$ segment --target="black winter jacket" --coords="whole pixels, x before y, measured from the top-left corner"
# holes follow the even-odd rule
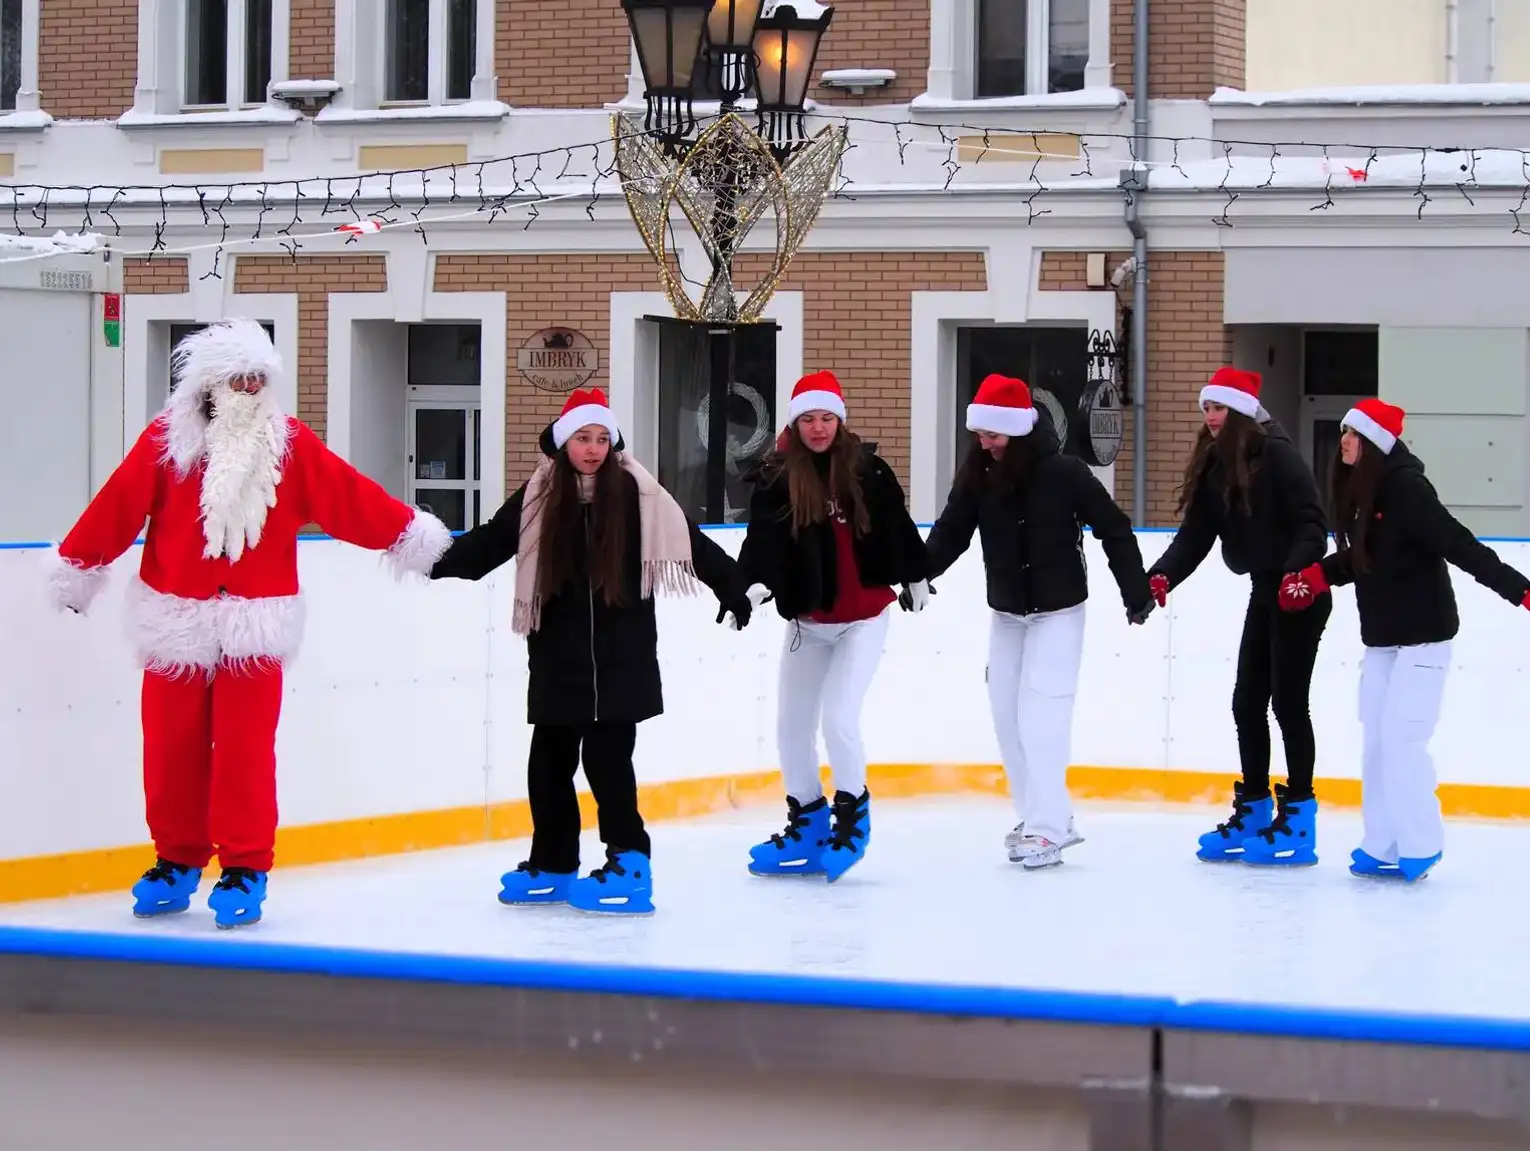
[[[542,604],[539,627],[527,637],[529,677],[527,713],[530,724],[569,726],[597,721],[637,723],[663,713],[663,703],[654,599],[641,599],[641,537],[637,486],[630,485],[626,605],[611,608],[582,575]],[[525,488],[523,484],[487,522],[457,538],[429,573],[432,578],[481,579],[516,556]],[[730,609],[747,596],[736,562],[691,522],[690,539],[694,572]],[[583,571],[585,560],[582,546],[574,570]]]
[[[793,539],[787,479],[778,453],[772,453],[749,473],[756,486],[751,496],[749,524],[738,562],[748,584],[762,583],[773,595],[778,614],[788,621],[832,606],[836,598],[838,574],[833,528],[827,520],[805,528]],[[929,577],[929,563],[924,541],[906,506],[903,490],[891,467],[876,454],[874,443],[863,442],[864,462],[861,477],[870,525],[868,535],[855,537],[853,545],[861,582],[869,588],[919,582]]]
[[[1265,422],[1266,435],[1255,442],[1255,470],[1247,513],[1241,503],[1229,509],[1225,495],[1223,466],[1213,446],[1211,462],[1171,544],[1149,570],[1149,576],[1159,573],[1168,576],[1172,590],[1191,576],[1220,538],[1224,562],[1234,574],[1252,574],[1255,590],[1273,597],[1283,574],[1299,570],[1321,559],[1327,550],[1328,531],[1323,502],[1310,467],[1277,422]]]
[[[1336,587],[1354,582],[1363,644],[1370,647],[1405,646],[1454,639],[1460,627],[1448,564],[1454,565],[1514,605],[1520,605],[1530,587],[1530,579],[1501,560],[1493,550],[1481,542],[1443,506],[1420,460],[1399,440],[1387,456],[1366,538],[1367,572],[1354,572],[1351,551],[1346,548],[1324,558],[1320,565],[1329,584]]]
[[[975,529],[980,537],[986,576],[988,606],[995,611],[1018,615],[1057,611],[1076,606],[1088,598],[1088,584],[1082,529],[1087,524],[1102,543],[1128,613],[1147,610],[1150,593],[1141,553],[1129,519],[1081,459],[1062,454],[1055,432],[1044,410],[1029,439],[1033,461],[1022,492],[993,490],[985,481],[996,462],[984,456],[985,485],[979,493],[958,482],[927,539],[932,578],[941,575],[967,550]]]

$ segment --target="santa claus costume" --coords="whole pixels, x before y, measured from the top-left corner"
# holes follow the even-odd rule
[[[396,500],[329,450],[307,426],[282,411],[273,385],[283,372],[280,356],[258,322],[236,318],[215,324],[183,340],[175,350],[173,394],[52,555],[50,589],[56,605],[83,614],[108,581],[109,567],[134,541],[147,521],[141,564],[127,591],[129,632],[143,671],[141,709],[146,817],[158,859],[133,888],[136,916],[151,917],[186,910],[214,853],[223,871],[208,900],[220,928],[259,921],[278,823],[274,742],[281,708],[283,666],[299,650],[305,611],[297,570],[297,532],[311,522],[338,540],[385,553],[396,574],[427,573],[452,540],[441,520]]]

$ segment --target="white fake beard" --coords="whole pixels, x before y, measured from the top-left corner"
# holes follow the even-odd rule
[[[258,545],[268,510],[276,505],[276,489],[281,479],[280,464],[285,445],[275,406],[265,389],[253,395],[234,391],[227,383],[215,386],[211,392],[213,415],[205,434],[206,460],[200,495],[207,559],[227,555],[230,562],[238,562],[246,549]]]

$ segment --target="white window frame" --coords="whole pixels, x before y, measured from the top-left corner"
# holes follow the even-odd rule
[[[492,515],[495,508],[488,507],[483,488],[483,471],[479,457],[483,454],[483,410],[481,385],[407,385],[405,395],[406,503],[418,507],[417,492],[421,484],[430,489],[464,490],[464,530],[469,530],[481,523],[485,514]],[[416,413],[421,410],[442,410],[465,412],[465,435],[464,478],[460,480],[420,480],[416,466]],[[478,419],[480,440],[476,452],[472,432],[475,411]],[[472,495],[479,494],[479,511],[475,518]],[[475,464],[479,465],[479,479],[473,479]]]
[[[188,122],[202,122],[207,116],[235,122],[244,119],[270,122],[270,97],[257,104],[247,104],[237,98],[218,105],[185,105],[186,43],[186,0],[139,0],[138,68],[134,107],[120,122],[126,126],[153,120],[195,118]],[[229,0],[228,92],[236,98],[242,95],[244,84],[244,54],[245,0]],[[272,0],[272,45],[271,84],[289,79],[290,51],[290,0]],[[279,118],[296,119],[299,113],[287,111]]]
[[[40,109],[39,76],[39,33],[41,0],[22,0],[21,13],[21,26],[20,81],[15,100],[15,107],[10,109],[0,109],[0,124],[18,113],[37,113]]]
[[[1027,0],[1027,44],[1040,46],[1042,50],[1028,52],[1025,94],[984,99],[981,104],[1035,105],[1061,101],[1076,105],[1083,94],[1111,92],[1110,35],[1110,0],[1089,0],[1089,53],[1082,92],[1051,93],[1047,91],[1050,56],[1050,0]],[[978,0],[931,0],[931,59],[925,96],[915,100],[916,105],[976,101],[978,57]]]
[[[508,111],[498,100],[495,67],[495,0],[476,0],[475,65],[468,100],[447,100],[447,0],[430,0],[427,103],[387,101],[386,96],[387,27],[378,10],[386,11],[384,0],[336,0],[336,27],[337,39],[335,77],[340,87],[332,102],[316,116],[320,121],[438,118],[453,119],[495,119]]]

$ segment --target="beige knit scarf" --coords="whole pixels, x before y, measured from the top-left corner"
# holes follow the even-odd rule
[[[696,590],[689,524],[681,507],[651,474],[626,453],[616,455],[620,465],[636,481],[639,497],[641,545],[641,597],[651,599],[656,586],[671,594],[692,595]],[[528,483],[523,501],[517,557],[512,631],[524,637],[539,627],[542,604],[537,585],[542,510],[556,462],[548,457],[539,464]],[[581,500],[587,503],[593,496],[594,476],[579,475]]]

